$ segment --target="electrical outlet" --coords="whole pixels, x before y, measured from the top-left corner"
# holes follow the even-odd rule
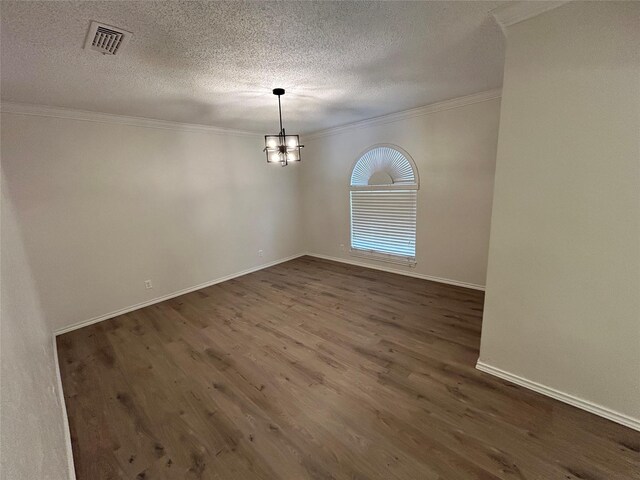
[[[258,255],[261,257],[265,256],[264,255],[264,253],[262,249],[258,250]]]
[[[346,249],[345,244],[340,244],[340,250],[344,251]]]
[[[153,289],[151,280],[145,280],[144,284],[146,289]]]

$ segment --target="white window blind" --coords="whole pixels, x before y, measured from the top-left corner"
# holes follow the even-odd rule
[[[352,253],[356,255],[370,256],[389,261],[405,263],[415,263],[416,249],[416,224],[418,177],[413,162],[398,149],[387,146],[373,147],[362,155],[352,170],[350,186],[351,220],[351,243]]]
[[[351,194],[351,242],[352,248],[373,253],[380,253],[405,257],[410,260],[415,258],[416,220],[416,210],[417,190],[353,190]]]

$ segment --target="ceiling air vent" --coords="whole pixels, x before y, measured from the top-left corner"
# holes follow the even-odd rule
[[[84,47],[97,51],[106,55],[115,55],[121,51],[133,34],[124,30],[111,26],[92,21],[88,32]]]

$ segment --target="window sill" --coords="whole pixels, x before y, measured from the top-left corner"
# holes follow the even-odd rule
[[[362,250],[351,248],[349,253],[353,256],[390,263],[408,266],[411,267],[415,267],[416,263],[415,257],[407,257],[396,255],[381,253],[372,251]]]

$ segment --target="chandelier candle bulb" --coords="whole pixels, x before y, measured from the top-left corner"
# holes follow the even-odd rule
[[[282,124],[282,116],[280,95],[284,95],[285,90],[281,88],[277,88],[273,90],[273,94],[278,96],[280,131],[278,135],[265,135],[265,147],[263,151],[266,152],[267,162],[271,164],[278,163],[284,166],[291,162],[299,162],[301,159],[301,148],[305,146],[300,144],[299,139],[299,135],[286,135],[285,130]]]

